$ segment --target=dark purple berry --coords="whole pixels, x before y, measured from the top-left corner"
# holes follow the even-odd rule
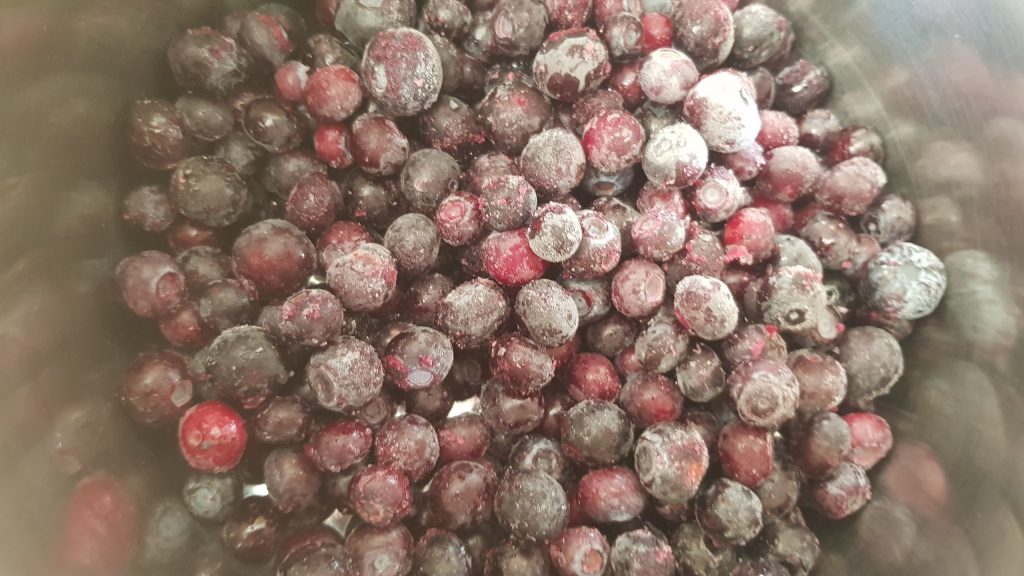
[[[702,343],[695,343],[676,368],[676,383],[685,398],[695,402],[708,402],[716,398],[725,390],[726,384],[725,374],[720,359],[713,349]]]
[[[603,400],[585,400],[572,407],[563,418],[561,429],[561,438],[563,450],[568,457],[579,463],[592,466],[612,465],[628,455],[633,446],[634,438],[634,428],[627,414],[620,408],[611,402]]]
[[[331,346],[312,356],[306,370],[306,378],[322,408],[335,411],[349,411],[366,405],[377,396],[383,384],[384,372],[380,361],[372,346],[353,337],[343,336],[336,338]]]
[[[368,312],[378,310],[386,304],[395,293],[398,273],[396,263],[389,250],[382,245],[368,242],[359,245],[349,252],[339,255],[330,262],[327,271],[327,280],[333,291],[346,309],[358,312]]]
[[[714,540],[726,545],[743,545],[755,538],[763,529],[762,508],[760,500],[753,491],[739,483],[728,479],[722,478],[709,485],[697,504],[696,515],[701,525]]]
[[[418,482],[428,476],[436,464],[439,454],[439,446],[436,432],[428,421],[419,416],[408,414],[389,421],[379,430],[375,438],[374,453],[377,463],[383,466],[389,466],[403,472],[414,482]]]
[[[709,461],[708,448],[700,434],[695,428],[675,422],[667,421],[654,425],[643,432],[637,440],[634,461],[638,477],[648,493],[660,501],[665,503],[680,504],[687,502],[697,493],[698,487],[707,472]]]
[[[776,83],[777,93],[775,103],[776,108],[794,115],[799,115],[817,106],[826,95],[830,92],[832,85],[830,74],[824,67],[806,60],[801,59],[781,70],[776,76]]]
[[[860,291],[869,306],[883,314],[906,320],[916,320],[929,315],[937,308],[945,292],[947,281],[945,265],[935,254],[923,247],[907,242],[895,242],[880,252],[867,263],[863,279],[860,284]]]
[[[663,535],[648,528],[642,528],[621,534],[615,539],[610,552],[610,565],[614,574],[621,576],[674,576],[676,567],[674,553]]]
[[[222,227],[236,222],[249,206],[250,197],[246,184],[232,165],[223,160],[207,156],[200,156],[181,161],[172,175],[169,190],[169,197],[179,214],[193,221],[213,227]]]
[[[739,366],[728,376],[728,387],[740,419],[750,425],[771,430],[776,429],[794,416],[799,398],[799,383],[793,373],[784,363],[766,359],[760,359]]]
[[[904,362],[902,351],[898,341],[886,331],[878,328],[865,326],[847,329],[840,338],[837,349],[837,358],[845,370],[848,382],[846,403],[855,406],[860,406],[888,393],[903,374]]]
[[[320,472],[307,458],[299,448],[277,448],[269,454],[263,464],[263,476],[269,494],[277,508],[283,512],[288,513],[308,508],[313,505],[317,497],[321,481]]]
[[[813,486],[811,494],[820,512],[826,517],[833,520],[839,520],[847,517],[855,513],[865,506],[872,496],[870,481],[862,468],[854,464],[843,462],[832,473]]]
[[[190,29],[176,38],[168,49],[168,60],[177,84],[187,90],[193,90],[217,96],[226,95],[248,79],[251,62],[247,53],[239,46],[235,40],[210,28]]]
[[[585,93],[599,86],[608,76],[611,70],[607,48],[594,31],[586,28],[577,28],[552,33],[540,47],[533,61],[533,74],[539,89],[552,98],[565,102],[573,102]]]
[[[261,442],[277,445],[284,444],[294,444],[304,441],[309,431],[312,421],[309,408],[297,396],[277,396],[269,400],[254,413],[251,424],[253,437]]]
[[[431,510],[440,526],[449,530],[456,530],[477,528],[492,520],[493,502],[498,480],[493,469],[477,462],[469,461],[456,461],[441,467],[433,477],[427,490],[427,500]]]
[[[277,510],[270,499],[265,497],[249,497],[242,501],[239,507],[228,517],[221,530],[221,539],[225,548],[239,559],[253,563],[263,562],[272,558],[285,534],[286,522],[283,514]]]
[[[397,116],[411,116],[427,110],[437,99],[441,88],[442,78],[441,60],[435,47],[425,35],[410,28],[394,28],[377,33],[366,47],[361,67],[364,84],[369,94],[380,103],[386,111]]]
[[[285,296],[294,292],[304,285],[316,266],[316,250],[312,243],[297,227],[283,220],[263,220],[244,229],[235,241],[232,250],[234,267],[238,276],[251,282],[259,296],[263,299]]]
[[[185,360],[181,355],[170,351],[143,353],[134,362],[123,382],[120,393],[122,401],[134,419],[140,423],[155,426],[167,425],[176,422],[191,402],[193,397],[193,382]]]
[[[348,498],[354,511],[365,522],[377,528],[384,528],[400,521],[411,513],[412,497],[408,478],[400,471],[384,466],[367,466],[355,475],[349,487]]]
[[[478,347],[491,338],[510,316],[511,311],[507,300],[501,289],[492,281],[485,279],[474,279],[457,287],[441,300],[438,306],[438,315],[437,322],[442,331],[446,332],[456,347],[461,349]]]
[[[738,307],[727,285],[716,278],[695,275],[683,278],[677,285],[674,298],[674,312],[679,323],[689,332],[705,340],[721,340],[733,332],[737,324],[739,312]]]
[[[361,576],[401,576],[409,573],[412,567],[414,547],[414,539],[408,528],[400,523],[387,528],[376,528],[370,525],[359,526],[347,537],[346,546],[357,567],[355,573]]]
[[[725,2],[718,0],[701,0],[697,1],[673,4],[672,14],[676,44],[685,52],[693,58],[699,69],[706,71],[723,64],[731,52],[735,41],[735,30],[732,12]]]

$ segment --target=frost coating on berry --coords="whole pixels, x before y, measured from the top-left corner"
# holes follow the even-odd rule
[[[513,537],[530,540],[548,540],[558,535],[565,527],[568,517],[568,503],[565,492],[555,479],[541,471],[524,470],[507,472],[495,491],[494,512],[499,522]]]
[[[755,96],[749,81],[743,74],[729,70],[722,70],[704,77],[688,93],[683,109],[685,117],[699,132],[710,150],[721,153],[734,153],[755,142],[761,127],[761,120]]]
[[[411,116],[427,110],[437,100],[441,89],[443,74],[440,56],[430,39],[420,32],[410,28],[397,28],[378,32],[366,47],[361,67],[363,82],[369,94],[373,97],[390,113],[397,116]]]
[[[612,270],[618,263],[622,253],[622,240],[620,230],[606,218],[598,213],[591,210],[584,210],[577,213],[582,231],[582,240],[575,254],[563,263],[565,276],[576,279],[589,279],[603,276]]]
[[[532,70],[538,88],[549,97],[566,102],[573,102],[583,94],[600,85],[610,75],[611,69],[607,48],[595,32],[588,28],[574,28],[551,34],[540,47],[535,57]]]
[[[567,205],[555,202],[551,202],[541,207],[536,213],[527,233],[531,250],[539,257],[548,262],[555,263],[562,262],[570,258],[576,251],[581,243],[583,234],[579,219],[576,213]]]
[[[780,331],[787,333],[804,331],[817,326],[827,306],[827,295],[819,274],[802,266],[787,266],[777,270],[767,278],[757,296],[758,309],[763,323],[776,325]]]
[[[684,329],[705,340],[721,340],[734,331],[739,320],[739,309],[728,286],[718,278],[694,275],[683,278],[677,285],[674,300],[674,311],[677,319]]]
[[[334,411],[347,411],[359,408],[365,405],[378,395],[383,385],[384,374],[382,365],[373,347],[362,341],[349,336],[342,336],[336,340],[335,344],[312,356],[306,369],[306,379],[323,408]]]
[[[561,429],[561,437],[563,450],[567,456],[577,462],[593,466],[598,465],[612,465],[628,455],[634,444],[634,429],[627,414],[615,404],[602,400],[584,400],[571,408],[563,417]]]
[[[515,305],[515,313],[525,331],[532,339],[545,348],[553,348],[564,345],[574,336],[579,325],[579,313],[572,296],[557,282],[547,279],[539,279],[531,282],[523,287],[516,296]]]
[[[582,143],[589,162],[597,172],[616,172],[624,170],[640,161],[644,142],[646,137],[643,125],[630,113],[623,110],[605,110],[598,114],[588,122],[584,129]]]
[[[709,466],[709,455],[707,445],[696,429],[677,422],[661,422],[645,430],[638,438],[634,453],[635,468],[641,482],[648,493],[662,502],[679,504],[687,502],[694,496]]]
[[[856,216],[865,212],[878,196],[888,180],[885,171],[871,159],[856,156],[832,167],[818,180],[815,199],[827,209],[846,216]]]
[[[569,193],[582,182],[587,160],[581,143],[573,133],[563,128],[551,128],[531,137],[521,154],[519,165],[523,175],[538,191],[551,196]]]
[[[753,426],[769,429],[776,429],[794,416],[799,399],[799,382],[793,373],[783,362],[762,359],[744,364],[733,371],[728,378],[728,386],[738,414],[741,420]]]
[[[438,305],[438,326],[448,334],[455,346],[461,349],[477,347],[484,343],[495,334],[500,327],[508,318],[511,312],[508,302],[501,288],[491,280],[478,278],[460,285],[443,298]]]
[[[643,153],[642,165],[644,172],[650,181],[658,185],[668,185],[680,187],[688,186],[696,181],[704,171],[708,162],[708,147],[701,135],[689,125],[684,123],[676,123],[654,132],[648,141]]]
[[[698,81],[699,73],[695,64],[684,52],[671,48],[659,48],[647,56],[642,65],[639,77],[640,87],[649,100],[661,104],[670,105],[682,102],[688,92]]]
[[[929,315],[937,308],[946,290],[947,280],[945,265],[935,254],[925,248],[909,242],[897,242],[884,249],[868,262],[865,275],[860,286],[861,291],[870,306],[884,314],[907,320],[916,320]]]
[[[732,11],[722,0],[691,0],[684,2],[673,2],[672,16],[674,25],[675,38],[680,48],[693,58],[698,67],[705,71],[720,65],[726,60],[732,50],[735,40],[735,29]]]
[[[612,279],[612,294],[613,304],[623,315],[633,318],[642,318],[650,316],[659,309],[665,296],[666,282],[664,273],[658,265],[646,259],[636,258],[622,263]]]
[[[238,220],[249,206],[250,194],[246,184],[233,166],[224,160],[209,156],[198,156],[181,161],[172,174],[168,191],[168,197],[178,213],[192,221],[212,227],[222,227],[232,224]]]
[[[610,560],[611,572],[618,576],[671,576],[675,574],[675,560],[671,547],[662,535],[648,528],[641,528],[618,535],[611,549]]]
[[[865,326],[848,329],[838,343],[837,356],[847,374],[848,386],[846,403],[858,405],[889,393],[904,372],[904,358],[898,341],[887,332],[879,328]]]
[[[395,293],[398,274],[396,264],[388,249],[381,245],[367,242],[359,245],[351,251],[336,257],[330,264],[327,270],[327,281],[346,309],[359,312],[365,312],[380,309]]]

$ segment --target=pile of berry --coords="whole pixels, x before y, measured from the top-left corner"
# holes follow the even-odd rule
[[[870,127],[845,126],[821,104],[831,88],[827,70],[790,54],[795,35],[788,19],[765,5],[717,0],[430,0],[324,0],[317,4],[318,34],[293,9],[274,3],[177,36],[168,50],[169,65],[184,94],[175,101],[141,100],[131,109],[131,148],[156,182],[128,193],[123,218],[164,244],[123,259],[115,273],[124,301],[135,314],[156,321],[169,347],[139,355],[120,389],[124,405],[139,424],[176,431],[183,466],[191,467],[180,496],[141,515],[126,484],[101,474],[82,479],[69,507],[69,560],[83,567],[186,565],[196,539],[217,538],[241,562],[271,563],[281,576],[534,576],[804,575],[814,567],[820,547],[803,514],[839,521],[858,512],[872,496],[868,474],[893,445],[889,425],[872,410],[904,372],[900,340],[937,307],[946,286],[943,263],[911,240],[916,225],[913,205],[886,189],[882,140]],[[229,574],[230,564],[186,568],[202,574]]]

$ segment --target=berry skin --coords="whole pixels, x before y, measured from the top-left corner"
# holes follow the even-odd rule
[[[750,488],[755,489],[762,485],[770,476],[774,470],[774,440],[770,431],[749,426],[739,421],[732,421],[723,428],[718,439],[718,456],[726,476]]]
[[[564,274],[567,278],[582,280],[598,278],[610,273],[619,262],[622,255],[622,238],[620,230],[605,217],[593,210],[584,210],[577,213],[582,231],[582,239],[574,255],[563,262]]]
[[[193,399],[193,382],[184,358],[176,353],[168,351],[158,352],[144,353],[137,358],[125,378],[121,391],[121,397],[132,416],[138,422],[153,426],[175,423]]]
[[[722,478],[709,485],[697,505],[696,515],[698,520],[714,541],[727,545],[743,545],[754,539],[763,529],[762,505],[756,494],[748,488],[734,481]]]
[[[519,229],[506,232],[495,233],[483,241],[483,252],[484,266],[488,274],[500,284],[508,286],[522,286],[543,276],[547,268],[548,264],[533,253],[529,246],[526,229]]]
[[[533,61],[533,75],[540,90],[550,97],[565,102],[573,102],[585,93],[597,87],[607,78],[611,71],[607,48],[592,29],[577,28],[553,33],[541,45]]]
[[[598,465],[612,465],[628,455],[634,443],[634,429],[627,414],[613,403],[602,400],[585,400],[572,407],[564,416],[561,427],[561,438],[563,450],[569,458],[579,463],[593,466]]]
[[[676,123],[651,133],[643,153],[642,164],[643,170],[650,182],[659,185],[683,187],[693,184],[703,173],[708,164],[708,147],[703,138],[695,129],[684,123]]]
[[[373,441],[373,432],[369,426],[362,422],[351,420],[338,420],[323,427],[315,432],[304,447],[305,453],[311,462],[325,472],[338,473],[351,468],[365,459],[370,453]]]
[[[704,340],[721,340],[733,332],[738,322],[739,309],[727,285],[716,278],[695,275],[683,278],[677,285],[674,298],[674,312],[678,321],[687,331]]]
[[[614,574],[621,576],[673,576],[675,572],[675,559],[672,550],[664,536],[646,527],[621,534],[616,538],[610,553],[610,565]]]
[[[927,249],[908,242],[895,242],[880,252],[868,262],[860,286],[860,292],[872,308],[887,315],[906,320],[916,320],[932,314],[938,306],[945,292],[947,281],[945,265],[940,259]]]
[[[683,397],[677,387],[667,378],[659,374],[649,373],[640,373],[629,378],[621,389],[618,400],[619,405],[628,413],[638,427],[647,428],[661,422],[674,421],[681,415],[683,406]]]
[[[838,342],[837,358],[846,371],[848,384],[845,402],[853,406],[861,406],[879,397],[889,393],[904,372],[904,360],[899,342],[886,331],[873,327],[855,327],[845,331]]]
[[[596,399],[613,401],[617,398],[621,385],[619,378],[612,363],[603,355],[587,352],[579,354],[572,360],[567,368],[566,377],[568,381],[567,391],[574,400],[581,401],[588,399]]]
[[[440,56],[430,39],[420,32],[409,28],[394,28],[378,32],[366,47],[361,66],[362,76],[366,90],[389,113],[398,116],[411,116],[427,110],[437,99],[441,89],[442,69]]]
[[[864,470],[855,464],[844,462],[839,465],[831,474],[812,487],[811,495],[820,512],[826,517],[833,520],[838,520],[848,517],[863,508],[872,497],[871,484]]]
[[[640,73],[639,80],[641,88],[650,101],[665,105],[673,105],[682,102],[688,92],[698,81],[699,73],[693,61],[683,52],[669,47],[653,50],[644,60]],[[649,16],[656,17],[656,13],[644,16]]]
[[[240,462],[246,447],[248,437],[244,421],[240,415],[226,404],[216,401],[207,401],[196,405],[184,414],[179,424],[178,433],[178,441],[181,452],[188,464],[196,470],[219,473],[232,469]]]
[[[378,395],[383,384],[384,374],[382,365],[373,347],[355,338],[343,336],[336,339],[333,345],[312,356],[306,369],[306,379],[313,391],[320,406],[329,410],[341,412],[357,409],[366,405]]]
[[[513,394],[528,396],[540,390],[554,378],[555,369],[554,362],[545,349],[528,339],[518,335],[511,334],[495,339],[491,345],[491,356],[490,365],[492,376],[503,384]]]
[[[568,518],[568,502],[564,491],[555,479],[541,471],[508,471],[496,489],[494,504],[494,513],[502,527],[515,538],[527,540],[548,540],[555,537],[565,528]]]
[[[341,122],[349,118],[359,107],[362,102],[363,94],[358,75],[352,70],[346,66],[340,65],[321,67],[314,71],[309,77],[304,96],[307,108],[312,115],[322,122]]]
[[[405,331],[397,336],[388,344],[381,360],[386,374],[390,381],[403,390],[420,390],[440,385],[448,374],[454,361],[454,352],[451,342],[447,336],[435,329],[418,326]]]
[[[743,265],[750,265],[762,262],[771,256],[775,250],[774,238],[775,234],[774,225],[770,215],[766,210],[759,208],[744,208],[737,212],[727,221],[723,235],[723,243],[725,247],[727,260],[737,262]]]
[[[640,162],[645,136],[644,129],[638,120],[630,113],[622,110],[607,110],[600,113],[588,122],[583,132],[582,145],[591,166],[596,170],[603,172],[615,172],[623,170]]]
[[[587,526],[580,526],[567,529],[549,543],[549,552],[553,566],[559,576],[598,576],[604,573],[609,561],[610,547],[604,535],[595,528]]]
[[[691,2],[673,4],[672,14],[676,42],[680,49],[684,51],[693,58],[699,69],[706,71],[724,63],[731,52],[735,41],[735,27],[732,12],[727,3],[719,0],[702,0]]]
[[[555,202],[550,202],[541,207],[533,216],[533,220],[528,230],[528,239],[531,250],[541,259],[551,263],[557,263],[565,261],[573,256],[582,242],[583,234],[579,218],[575,212],[567,205]]]
[[[357,472],[349,487],[349,499],[353,509],[362,520],[378,528],[384,528],[397,522],[411,513],[412,497],[408,480],[404,474],[392,468],[380,466],[369,466]]]
[[[726,378],[721,361],[716,352],[705,344],[697,342],[693,345],[676,369],[676,383],[685,398],[694,402],[708,402],[719,396],[726,389]]]
[[[843,461],[847,460],[851,447],[851,431],[843,418],[832,412],[822,412],[813,416],[800,430],[793,449],[794,460],[808,479],[818,479],[834,471]]]
[[[666,284],[665,275],[661,268],[649,260],[641,259],[631,259],[621,264],[617,270],[612,280],[612,298],[613,304],[623,315],[633,318],[641,318],[650,316],[660,308],[665,297]]]
[[[171,256],[157,251],[146,251],[127,257],[118,264],[115,274],[124,302],[137,316],[154,319],[169,315],[183,306],[187,294],[186,279],[182,270]]]
[[[750,362],[739,367],[728,376],[728,387],[740,420],[750,425],[770,430],[776,429],[794,416],[799,398],[799,384],[794,374],[785,364],[774,360],[761,359]]]
[[[701,135],[710,150],[720,153],[734,153],[755,142],[761,127],[760,115],[750,81],[743,75],[735,71],[723,70],[706,75],[688,92],[683,109],[684,115]]]
[[[593,470],[584,475],[579,482],[577,494],[580,511],[584,517],[598,524],[625,523],[637,518],[643,510],[647,501],[647,495],[635,472],[625,467],[614,467]]]
[[[677,422],[668,421],[653,425],[641,434],[637,441],[634,457],[634,464],[641,482],[649,494],[662,502],[673,504],[681,504],[690,500],[695,494],[708,469],[709,463],[708,447],[696,428],[684,425]]]
[[[235,270],[239,277],[250,281],[261,298],[268,299],[290,295],[302,287],[316,267],[316,250],[312,243],[302,231],[292,224],[283,220],[265,220],[245,228],[234,242],[232,253]]]
[[[893,435],[888,423],[881,416],[868,412],[854,412],[843,417],[849,428],[851,440],[851,449],[846,459],[868,471],[888,455],[893,446]]]

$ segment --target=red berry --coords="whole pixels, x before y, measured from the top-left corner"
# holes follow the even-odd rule
[[[672,47],[674,29],[672,21],[668,16],[657,12],[647,12],[641,18],[643,30],[642,41],[642,45],[644,53],[650,53],[660,48]]]
[[[867,470],[871,469],[880,461],[887,456],[893,445],[893,435],[888,423],[882,417],[870,412],[855,412],[843,417],[849,428],[851,440],[851,448],[847,459]]]
[[[530,249],[526,228],[493,234],[483,242],[483,262],[487,273],[499,283],[508,286],[522,286],[543,276],[548,266],[547,262],[541,259]]]
[[[178,435],[179,447],[183,456],[191,467],[206,472],[225,472],[233,468],[239,463],[246,448],[247,436],[244,419],[231,407],[219,401],[206,401],[195,406],[185,413],[179,424]]]

